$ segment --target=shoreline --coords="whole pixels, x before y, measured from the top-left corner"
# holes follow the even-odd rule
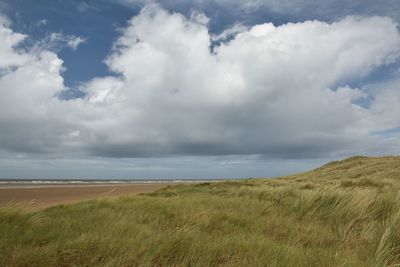
[[[14,180],[0,179],[0,189],[19,188],[36,188],[59,187],[72,187],[99,186],[116,186],[139,185],[176,184],[185,183],[193,183],[212,182],[216,182],[226,180],[224,179],[207,179],[179,180],[181,179],[171,180],[166,179],[164,180],[42,180]]]
[[[131,195],[136,195],[142,193],[150,193],[172,184],[180,184],[178,183],[173,183],[163,182],[165,183],[141,184],[134,184],[130,183],[124,184],[88,184],[48,185],[41,187],[8,187],[0,186],[0,207],[3,207],[17,205],[23,205],[35,209],[41,209],[62,204],[67,204],[104,197],[115,197]]]
[[[106,182],[102,183],[20,183],[4,184],[0,184],[0,190],[9,189],[25,189],[48,188],[64,188],[87,187],[110,187],[116,186],[114,187],[125,186],[134,186],[149,185],[172,184],[178,184],[180,183],[162,182],[137,183],[109,183]]]

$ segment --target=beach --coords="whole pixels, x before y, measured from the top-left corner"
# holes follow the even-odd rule
[[[98,184],[70,185],[72,184],[64,185],[36,185],[32,186],[22,185],[10,187],[11,186],[0,186],[0,207],[18,204],[27,204],[27,206],[36,209],[40,209],[50,207],[55,205],[72,203],[101,197],[115,197],[156,191],[168,185],[170,183],[166,182],[165,183],[127,184]]]

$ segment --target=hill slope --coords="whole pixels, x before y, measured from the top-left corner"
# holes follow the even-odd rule
[[[254,179],[167,187],[155,193],[117,199],[94,200],[71,205],[54,207],[42,211],[29,213],[13,207],[0,210],[0,266],[386,266],[400,264],[400,201],[398,192],[400,181],[400,157],[369,158],[363,157],[354,157],[342,161],[332,162],[310,172],[274,179]]]
[[[310,182],[320,186],[323,185],[335,185],[344,187],[348,186],[359,187],[382,187],[386,186],[399,188],[400,182],[400,157],[396,156],[378,157],[368,157],[356,156],[340,161],[334,161],[324,165],[314,170],[300,174],[293,175],[285,178],[294,179],[299,182]]]
[[[366,157],[356,156],[340,161],[331,162],[307,174],[308,176],[312,175],[334,179],[340,178],[345,179],[361,178],[368,179],[380,179],[400,181],[400,157],[393,156],[372,158],[374,157]]]

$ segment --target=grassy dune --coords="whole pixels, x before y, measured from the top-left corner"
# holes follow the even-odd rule
[[[296,175],[272,179],[258,179],[189,185],[171,186],[157,192],[138,196],[88,201],[71,205],[63,205],[36,212],[29,212],[13,207],[0,209],[0,266],[400,266],[400,157],[367,158],[363,157],[354,157],[343,161],[333,162],[312,171]]]

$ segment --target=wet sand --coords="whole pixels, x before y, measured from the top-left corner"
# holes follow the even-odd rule
[[[27,207],[38,209],[46,208],[56,205],[78,202],[83,200],[92,199],[100,197],[114,197],[133,194],[152,192],[162,188],[168,185],[168,183],[158,183],[156,184],[132,184],[126,185],[122,184],[114,185],[89,185],[74,185],[54,186],[27,188],[8,188],[6,187],[0,188],[0,207],[16,204],[28,204]]]

